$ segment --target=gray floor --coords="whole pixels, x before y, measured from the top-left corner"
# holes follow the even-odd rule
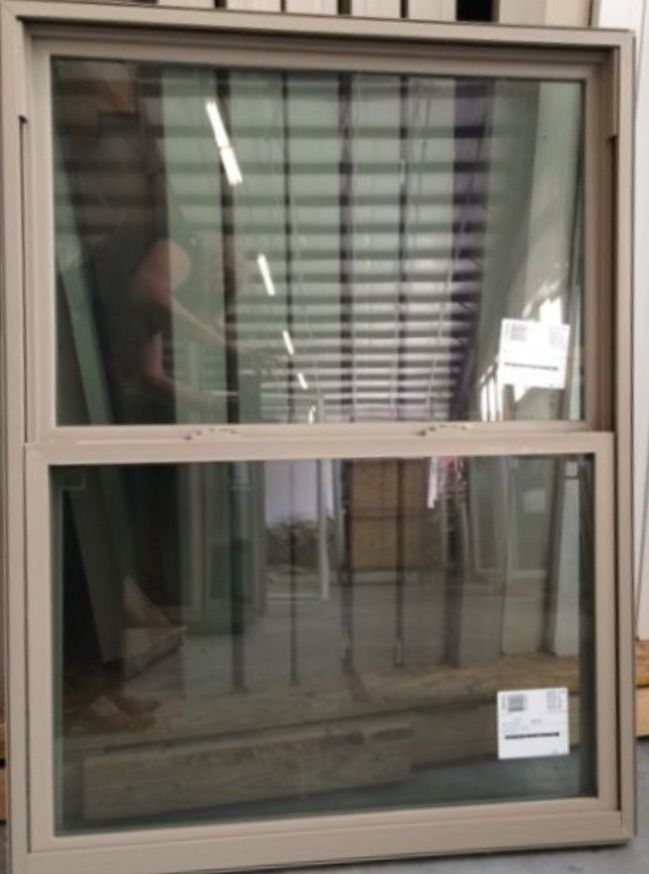
[[[638,836],[627,845],[620,847],[563,851],[505,854],[398,862],[331,867],[324,869],[300,869],[303,874],[308,871],[312,874],[422,874],[427,871],[433,874],[565,874],[649,874],[649,739],[638,744]]]
[[[627,845],[620,847],[564,851],[506,854],[445,859],[430,859],[406,862],[395,862],[308,869],[292,869],[292,874],[348,874],[422,874],[427,871],[436,874],[565,874],[647,874],[649,870],[649,740],[638,744],[638,836]],[[0,861],[0,874],[7,874],[3,857]]]

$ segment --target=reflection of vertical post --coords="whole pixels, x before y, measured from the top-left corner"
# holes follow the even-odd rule
[[[235,229],[234,200],[230,184],[221,166],[221,209],[225,329],[226,346],[225,357],[227,404],[227,422],[237,422],[239,418],[238,355],[237,341],[236,284],[236,259],[234,233]],[[230,77],[228,72],[221,71],[216,74],[217,80],[217,94],[224,126],[231,131],[230,106]]]
[[[405,520],[404,507],[406,495],[405,478],[405,465],[403,460],[399,459],[397,463],[397,488],[396,492],[397,502],[396,523],[397,527],[396,536],[395,617],[394,663],[396,667],[402,667],[404,663],[404,598],[405,554],[405,532],[404,528]]]
[[[400,179],[398,221],[398,266],[397,323],[397,418],[402,419],[402,405],[407,403],[407,397],[404,393],[408,386],[404,368],[407,325],[407,304],[405,287],[407,279],[406,270],[406,239],[408,168],[408,108],[409,86],[407,76],[401,76],[399,82],[399,143]],[[404,514],[405,492],[405,464],[400,459],[397,464],[397,515],[395,593],[395,626],[394,661],[396,666],[401,667],[404,662],[404,585],[405,567],[404,530],[405,518]]]
[[[232,688],[236,691],[245,691],[246,687],[245,673],[244,618],[244,582],[249,568],[247,558],[248,544],[246,534],[246,514],[249,510],[250,490],[247,476],[246,463],[230,463],[231,570],[231,676]]]
[[[343,641],[342,668],[344,673],[354,673],[354,609],[352,555],[352,511],[351,464],[340,464],[342,497],[341,504],[343,534],[341,580],[341,613]]]
[[[580,774],[583,792],[592,792],[592,775],[596,773],[597,739],[593,730],[593,721],[596,705],[595,660],[595,570],[594,566],[595,546],[595,531],[593,466],[595,461],[592,455],[573,458],[576,463],[578,483],[578,507],[577,511],[579,547],[579,671],[579,687],[580,737],[579,752],[581,760]]]
[[[552,465],[552,474],[548,478],[548,489],[551,494],[547,504],[550,514],[548,526],[549,532],[547,558],[547,571],[543,594],[543,617],[542,650],[549,653],[555,652],[557,623],[557,615],[559,599],[559,582],[561,575],[561,564],[565,522],[564,514],[567,492],[567,462],[565,458],[556,458]]]
[[[339,124],[341,140],[340,179],[339,201],[340,207],[339,232],[340,244],[340,332],[341,416],[343,420],[354,420],[353,349],[352,324],[353,320],[352,299],[352,231],[353,167],[351,133],[352,116],[352,79],[350,74],[340,74],[339,79]]]
[[[338,79],[339,123],[341,139],[340,184],[339,202],[340,206],[340,358],[341,386],[341,419],[354,421],[353,387],[352,300],[351,273],[352,263],[352,174],[353,170],[351,132],[352,92],[352,76],[343,72]],[[341,577],[341,600],[343,644],[342,670],[351,673],[354,669],[354,652],[353,641],[354,621],[353,574],[351,564],[352,538],[351,517],[351,498],[349,477],[342,476],[341,480],[343,525],[343,538]],[[347,465],[347,473],[352,469]]]
[[[342,498],[342,461],[334,458],[331,462],[332,472],[332,493],[334,524],[334,548],[335,564],[339,580],[344,561],[344,524]]]
[[[221,168],[221,206],[225,332],[226,343],[225,358],[227,408],[227,421],[239,422],[238,358],[236,308],[236,262],[234,242],[234,200],[229,181]],[[232,686],[236,690],[245,690],[245,655],[243,634],[244,630],[244,552],[245,546],[242,529],[242,519],[243,509],[237,465],[230,464],[230,500],[229,504],[231,537],[230,617]],[[230,112],[230,80],[229,73],[222,71],[216,73],[217,96],[225,129],[231,129]]]
[[[318,562],[321,599],[327,602],[330,598],[330,572],[328,542],[328,519],[326,481],[327,463],[321,460],[316,460],[316,489],[318,532]],[[318,397],[317,406],[317,421],[324,421],[324,406],[322,397]]]
[[[316,463],[316,477],[318,528],[318,562],[321,598],[325,602],[330,599],[330,572],[328,548],[328,520],[326,496],[326,463],[319,459]]]
[[[284,231],[285,255],[286,330],[293,338],[293,316],[292,307],[293,273],[292,230],[291,205],[290,170],[290,138],[288,74],[284,71],[281,75],[283,146],[282,162],[283,166]],[[295,377],[293,357],[289,354],[287,362],[287,422],[293,422],[295,414],[294,377]]]
[[[408,320],[407,319],[407,297],[405,288],[407,279],[406,266],[408,191],[408,108],[409,90],[408,77],[401,75],[399,83],[399,105],[400,111],[399,134],[400,183],[399,194],[398,223],[398,259],[397,268],[398,274],[397,309],[397,418],[402,418],[402,405],[407,403],[407,396],[404,394],[408,387],[407,376],[404,372]]]
[[[298,521],[294,517],[289,519],[288,531],[289,541],[289,569],[290,589],[289,612],[289,640],[290,676],[291,684],[295,685],[299,682],[298,659],[297,612],[296,558],[294,526]],[[295,492],[295,463],[290,461],[288,466],[289,482],[289,494],[292,503]]]
[[[293,267],[291,204],[290,175],[290,139],[288,74],[284,71],[281,75],[282,114],[282,134],[283,152],[282,156],[283,174],[284,225],[285,260],[286,328],[290,337],[293,338],[293,314],[292,309]],[[291,521],[288,527],[290,597],[289,606],[289,629],[290,675],[292,684],[298,684],[297,590],[295,534],[294,525]],[[289,353],[287,364],[287,422],[295,421],[295,403],[294,386],[295,370],[293,358]],[[289,463],[289,486],[291,499],[294,495],[295,479],[294,464]]]

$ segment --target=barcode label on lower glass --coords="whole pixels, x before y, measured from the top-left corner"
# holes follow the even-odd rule
[[[527,709],[527,696],[520,693],[514,693],[506,696],[504,700],[506,705],[506,709],[508,713],[521,712]]]
[[[566,688],[511,690],[499,692],[497,698],[498,730],[498,759],[532,758],[548,756],[567,755],[569,751],[569,694]]]

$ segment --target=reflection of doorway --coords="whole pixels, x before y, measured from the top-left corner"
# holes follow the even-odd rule
[[[427,517],[426,492],[427,480],[426,474],[427,462],[421,459],[395,460],[352,461],[347,467],[347,512],[352,521],[348,530],[350,571],[358,578],[380,578],[385,571],[391,580],[395,571],[402,573],[418,571],[425,567],[427,546],[425,525]]]
[[[470,524],[473,535],[471,543],[473,558],[473,568],[477,576],[490,576],[502,574],[506,564],[506,536],[508,515],[507,511],[508,503],[507,460],[500,458],[474,459],[468,471],[467,482]],[[498,512],[493,512],[495,506]]]
[[[516,458],[507,464],[507,506],[506,525],[503,530],[506,538],[506,566],[503,609],[503,629],[502,646],[505,653],[527,652],[543,648],[545,627],[545,608],[553,585],[556,568],[551,555],[554,546],[549,537],[554,524],[552,511],[556,509],[554,498],[558,462],[553,462],[543,457],[520,464]],[[560,526],[557,533],[562,534]]]
[[[333,479],[340,473],[332,461],[277,462],[264,467],[264,512],[266,533],[268,598],[281,598],[294,596],[300,599],[328,599],[331,586],[331,567],[337,568],[336,557],[340,549],[337,532],[340,522],[340,511],[335,502],[340,490]]]
[[[450,596],[456,629],[449,643],[450,658],[461,663],[493,659],[502,653],[524,653],[537,651],[547,645],[549,604],[560,595],[566,615],[576,616],[578,611],[575,579],[579,563],[566,555],[579,551],[579,533],[565,514],[566,492],[556,490],[565,475],[566,463],[546,456],[530,459],[488,457],[468,460],[462,466],[461,480],[465,486],[456,490],[453,506],[453,543],[460,576],[457,587],[450,588]],[[576,652],[578,645],[575,628],[572,634],[563,635],[564,652]],[[571,513],[577,514],[578,502],[571,501]]]
[[[266,558],[263,475],[258,465],[246,465],[229,470],[224,466],[193,465],[179,471],[179,499],[183,508],[179,515],[179,533],[182,543],[183,566],[181,570],[182,597],[179,618],[183,623],[197,631],[228,631],[232,619],[229,606],[232,589],[240,585],[234,578],[238,572],[246,578],[242,596],[248,620],[256,613],[263,613],[265,600]],[[235,542],[237,555],[231,553]]]

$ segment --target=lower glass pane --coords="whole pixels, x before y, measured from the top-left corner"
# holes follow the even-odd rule
[[[587,796],[596,793],[594,692],[593,459],[589,456],[508,456],[262,462],[55,468],[52,475],[55,601],[55,746],[57,831],[63,833],[193,822],[219,822],[410,807]]]

